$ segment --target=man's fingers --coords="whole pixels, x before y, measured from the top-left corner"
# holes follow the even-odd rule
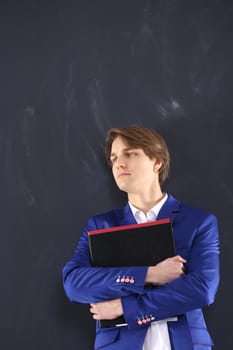
[[[89,308],[91,313],[94,314],[96,312],[96,308],[94,304],[90,304],[90,308]]]
[[[184,258],[179,255],[172,257],[173,260],[177,262],[186,263],[187,262]]]

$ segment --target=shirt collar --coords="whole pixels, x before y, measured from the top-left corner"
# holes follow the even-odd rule
[[[168,197],[167,193],[165,193],[163,198],[153,207],[146,213],[146,215],[140,210],[134,206],[129,202],[129,205],[133,214],[134,217],[137,222],[137,223],[141,223],[149,221],[155,221],[159,213],[159,212],[163,205],[166,201]]]

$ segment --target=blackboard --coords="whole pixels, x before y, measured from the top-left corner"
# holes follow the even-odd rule
[[[231,1],[184,1],[180,0],[140,1],[54,1],[1,1],[0,10],[1,79],[0,152],[0,190],[1,226],[0,243],[1,275],[0,302],[0,348],[7,350],[18,348],[38,350],[91,349],[93,345],[95,326],[86,305],[72,305],[65,297],[62,286],[61,269],[70,257],[89,216],[124,205],[127,197],[116,189],[109,169],[105,161],[102,148],[106,132],[111,126],[123,126],[137,123],[157,130],[165,137],[171,152],[171,173],[165,189],[184,202],[214,212],[219,220],[221,247],[221,282],[215,304],[205,310],[208,326],[215,343],[215,350],[231,349],[233,345],[231,327],[233,282],[229,275],[233,253],[232,218],[233,201],[232,194],[232,136],[233,124],[232,73],[233,52],[232,48],[233,10]],[[101,193],[101,201],[94,200]]]

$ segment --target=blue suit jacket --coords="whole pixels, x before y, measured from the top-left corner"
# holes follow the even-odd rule
[[[87,235],[87,231],[97,229],[124,225],[136,223],[128,204],[122,210],[115,210],[90,218],[87,226],[80,238],[78,245],[71,259],[63,269],[63,281],[66,294],[72,302],[92,303],[121,297],[125,318],[129,326],[106,329],[99,329],[98,324],[95,345],[95,349],[122,350],[141,350],[149,323],[140,325],[138,320],[142,320],[148,316],[160,320],[178,315],[178,322],[168,322],[168,326],[172,348],[173,350],[210,349],[212,342],[206,327],[201,308],[207,306],[213,302],[219,281],[219,246],[217,222],[215,216],[199,209],[193,208],[183,204],[170,195],[159,213],[158,219],[170,218],[172,221],[176,253],[187,259],[186,268],[186,274],[179,278],[162,286],[155,287],[143,286],[147,270],[147,266],[137,267],[95,268],[91,266]],[[133,277],[134,283],[129,283],[125,281],[119,283],[119,276]]]

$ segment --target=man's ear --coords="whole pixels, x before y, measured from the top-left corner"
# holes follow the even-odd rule
[[[155,159],[154,162],[154,167],[153,168],[155,172],[159,172],[159,171],[162,166],[162,161],[159,159]]]

